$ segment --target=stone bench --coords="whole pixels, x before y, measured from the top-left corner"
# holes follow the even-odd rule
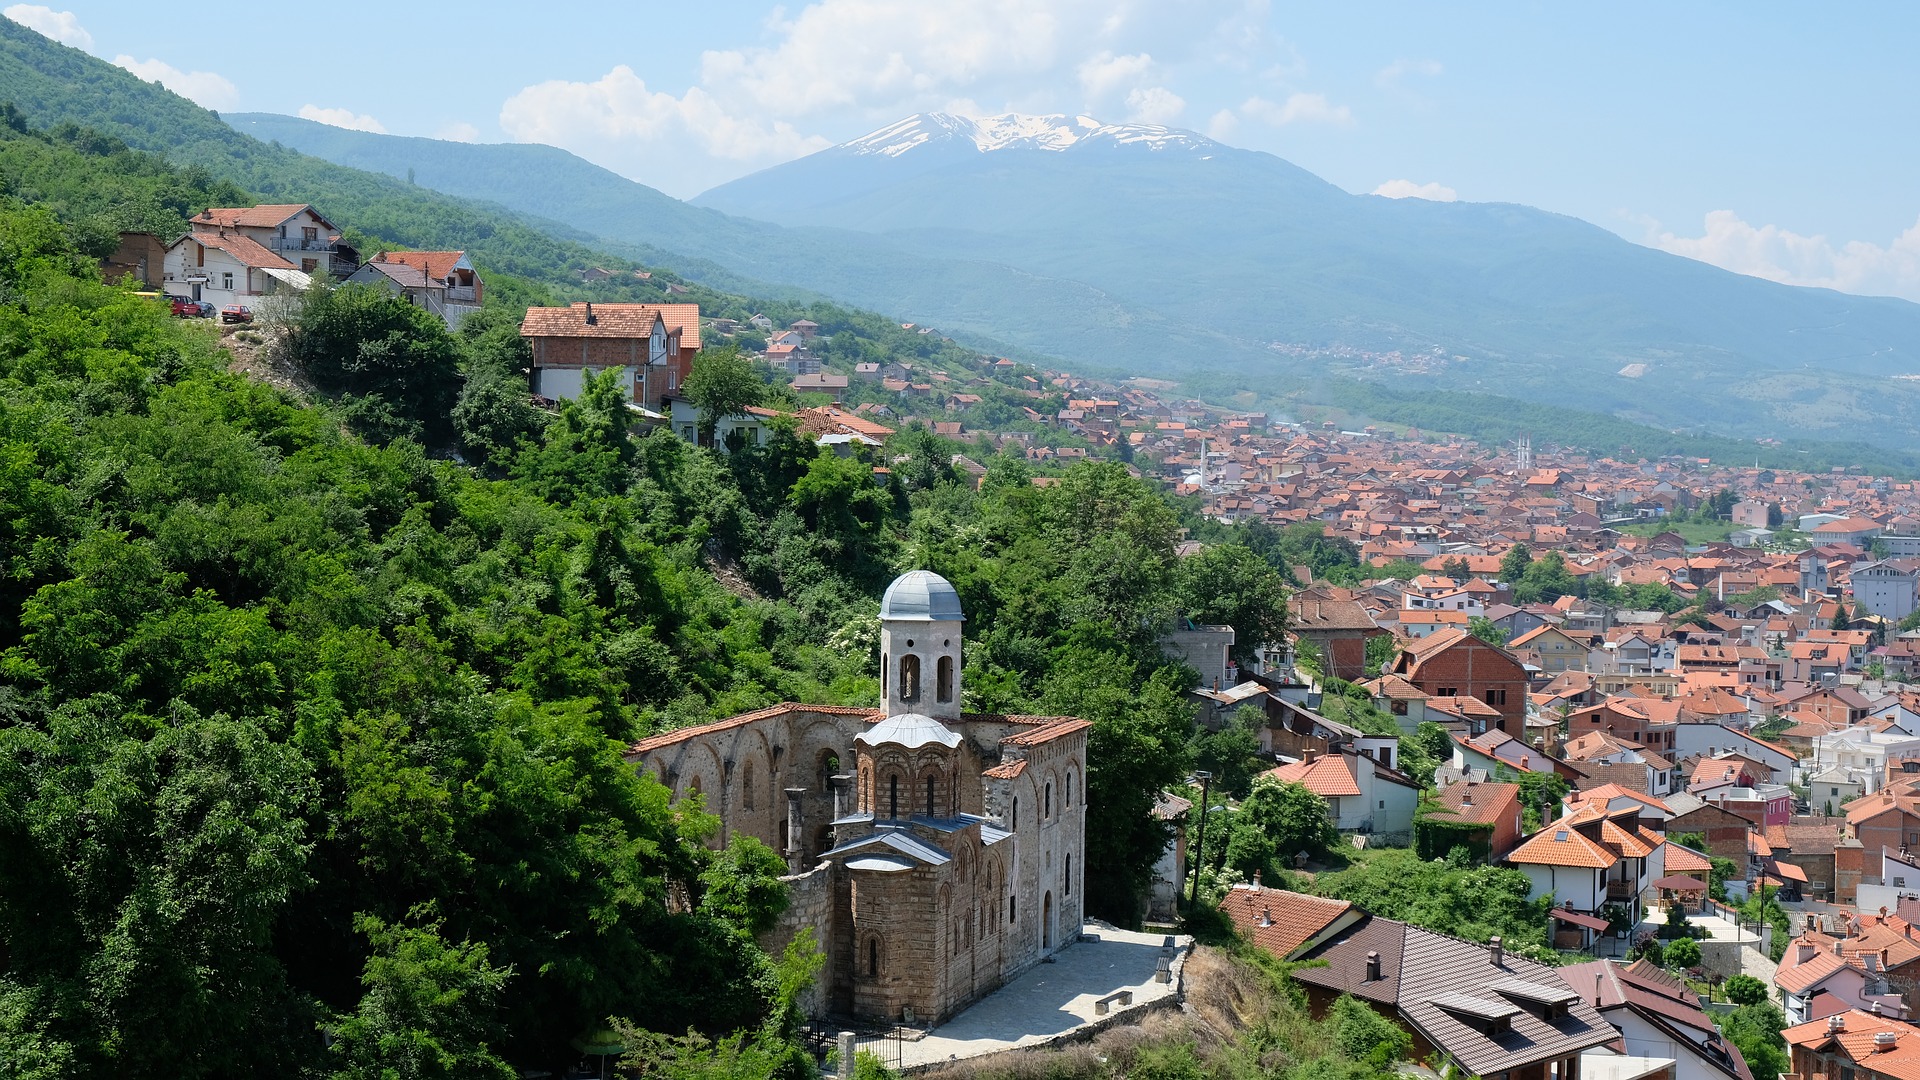
[[[1112,1006],[1116,1003],[1123,1008],[1128,1007],[1132,1004],[1133,992],[1129,989],[1117,991],[1096,1000],[1095,1005],[1096,1014],[1101,1016],[1108,1015]]]

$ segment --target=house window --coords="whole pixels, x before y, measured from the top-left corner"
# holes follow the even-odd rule
[[[230,272],[223,272],[222,277],[223,285],[223,289],[227,291],[232,291],[234,287],[234,275]]]
[[[1390,706],[1390,710],[1393,715],[1404,716],[1408,714],[1408,703],[1404,700],[1396,699],[1391,702]]]
[[[943,656],[937,659],[936,672],[936,692],[937,700],[942,703],[947,703],[953,701],[953,659],[949,656]]]
[[[1506,703],[1506,691],[1503,687],[1496,689],[1488,689],[1485,693],[1485,700],[1487,704],[1494,706],[1504,706]]]
[[[1385,809],[1385,803],[1383,799],[1378,801],[1378,809]]]
[[[318,231],[317,227],[302,227],[302,240],[309,242],[314,242],[318,240]]]
[[[1458,687],[1441,687],[1436,690],[1436,696],[1443,697],[1453,697],[1458,696]]]

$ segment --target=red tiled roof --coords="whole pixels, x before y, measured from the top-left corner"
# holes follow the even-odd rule
[[[1269,770],[1262,775],[1284,782],[1298,783],[1324,798],[1356,796],[1362,794],[1344,754],[1330,753],[1318,757],[1311,761],[1302,761]]]
[[[238,208],[210,208],[188,220],[191,226],[237,227],[275,227],[300,213],[311,209],[310,204],[263,204],[252,207]]]
[[[465,257],[465,251],[390,251],[377,254],[372,261],[376,263],[397,263],[418,269],[431,279],[443,283],[452,272],[456,264]]]
[[[1233,886],[1219,907],[1254,944],[1281,959],[1286,959],[1299,947],[1319,934],[1352,908],[1351,902],[1244,884]]]
[[[221,250],[249,268],[298,270],[294,264],[268,250],[256,242],[240,234],[212,232],[196,232],[188,235],[182,239],[187,242],[198,242],[206,247]]]
[[[528,309],[519,332],[526,337],[590,337],[628,339],[650,337],[656,321],[674,325],[665,318],[664,305],[642,304],[617,304],[577,302],[566,308],[534,307]],[[589,311],[594,319],[592,323],[586,322]]]

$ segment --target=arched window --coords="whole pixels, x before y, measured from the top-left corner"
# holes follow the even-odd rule
[[[691,780],[689,784],[689,795],[699,795],[703,794],[703,785],[702,778],[696,775]]]
[[[1065,803],[1067,809],[1071,809],[1073,804],[1073,795],[1075,780],[1075,771],[1070,768],[1068,772],[1064,791]]]
[[[889,779],[890,783],[890,807],[889,818],[895,819],[899,818],[899,778],[897,774],[892,774]]]
[[[868,942],[868,977],[877,979],[879,964],[879,947],[877,938],[870,938]]]
[[[1018,824],[1019,800],[1016,795],[1012,801],[1010,829],[1017,832]]]
[[[931,817],[935,816],[935,792],[936,782],[934,776],[928,775],[925,783],[926,795],[926,816]]]
[[[919,693],[920,663],[918,655],[908,654],[900,659],[899,692],[900,700],[907,702],[917,701]]]
[[[755,767],[751,762],[746,765],[743,773],[742,794],[742,801],[743,809],[751,812],[754,808]]]
[[[1017,917],[1017,896],[1008,896],[1008,906],[1007,921],[1010,925],[1016,921]]]
[[[1043,821],[1047,820],[1051,818],[1051,799],[1053,788],[1053,784],[1050,779],[1044,784],[1043,805]]]
[[[890,657],[883,651],[881,669],[882,667],[882,698],[884,699],[888,691],[890,664]]]
[[[1070,896],[1073,882],[1072,856],[1069,852],[1065,857],[1064,872],[1063,896]]]
[[[950,703],[953,699],[953,659],[949,656],[942,656],[937,659],[936,672],[936,690],[937,700],[942,703]]]

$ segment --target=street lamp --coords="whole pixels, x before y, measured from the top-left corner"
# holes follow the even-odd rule
[[[1211,773],[1207,771],[1198,771],[1193,775],[1201,782],[1202,788],[1201,810],[1194,862],[1193,877],[1189,901],[1190,911],[1197,903],[1197,894],[1200,872],[1204,854],[1204,844],[1210,789]]]

